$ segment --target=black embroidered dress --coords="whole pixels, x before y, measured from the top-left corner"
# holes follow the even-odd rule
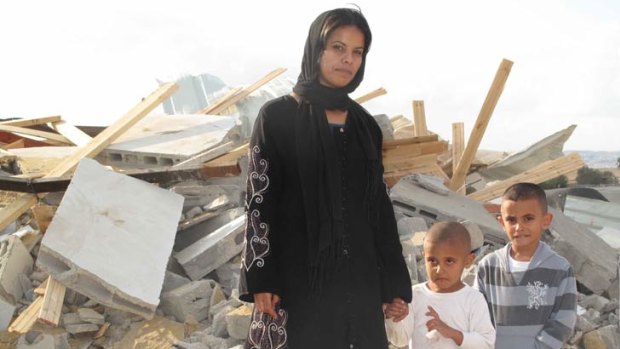
[[[275,349],[285,336],[291,349],[316,348],[387,348],[382,302],[391,302],[396,296],[411,302],[411,287],[398,236],[392,207],[385,189],[380,191],[376,198],[379,212],[378,230],[373,231],[365,207],[367,184],[367,163],[362,147],[364,141],[356,130],[360,123],[350,114],[345,125],[333,128],[333,146],[339,160],[341,179],[341,206],[345,230],[343,242],[338,252],[340,260],[317,296],[309,286],[307,235],[295,139],[295,117],[298,104],[292,96],[284,96],[267,103],[259,112],[250,146],[250,164],[248,173],[246,238],[242,261],[240,290],[242,300],[251,301],[254,293],[269,292],[281,296],[281,313],[287,321],[285,328],[273,328],[270,337]],[[365,120],[373,127],[370,131],[379,159],[381,158],[381,132],[375,121]],[[255,320],[254,329],[263,330]],[[254,344],[250,333],[249,344]],[[372,118],[369,114],[362,117]]]

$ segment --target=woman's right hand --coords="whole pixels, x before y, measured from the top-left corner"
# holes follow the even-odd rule
[[[262,293],[254,293],[254,306],[259,311],[269,314],[273,319],[278,318],[275,310],[275,305],[280,301],[280,297],[276,294],[266,292]]]

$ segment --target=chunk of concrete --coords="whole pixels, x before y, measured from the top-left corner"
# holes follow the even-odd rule
[[[225,315],[226,327],[227,331],[230,337],[238,339],[243,339],[247,338],[248,333],[251,322],[252,308],[245,305],[240,306],[242,307],[237,308]]]
[[[92,309],[88,308],[80,308],[76,311],[80,319],[84,322],[100,325],[104,325],[105,319],[103,315]]]
[[[166,271],[163,288],[162,289],[162,293],[164,293],[172,290],[189,283],[191,282],[191,280],[187,278],[176,273],[170,271]]]
[[[410,239],[414,233],[424,231],[424,232],[428,230],[428,226],[426,222],[423,218],[419,217],[409,217],[405,216],[397,221],[398,233],[401,241]]]
[[[31,331],[20,337],[16,345],[16,349],[71,349],[68,340],[68,333],[46,333]]]
[[[81,323],[79,324],[73,324],[65,326],[65,329],[67,332],[75,335],[76,334],[84,333],[95,332],[99,330],[99,326],[95,324],[85,323]]]
[[[18,237],[12,235],[7,237],[4,241],[0,242],[0,295],[12,303],[14,303],[21,299],[25,290],[23,290],[20,282],[19,275],[24,274],[29,275],[32,271],[34,261],[29,252]]]
[[[193,280],[198,280],[222,265],[241,252],[243,247],[245,220],[245,216],[240,216],[218,229],[214,232],[201,239],[179,252],[174,254],[175,257],[186,273]]]
[[[617,269],[618,253],[593,232],[583,225],[565,216],[562,212],[549,207],[549,212],[553,214],[553,219],[549,230],[551,234],[544,234],[543,239],[559,254],[568,260],[574,271],[577,281],[596,294],[601,294],[609,289],[611,285],[617,277]]]
[[[181,215],[183,197],[134,178],[109,171],[92,159],[83,159],[79,163],[72,180],[42,241],[37,261],[39,267],[55,277],[58,281],[103,305],[128,311],[149,318],[153,316],[158,304],[168,259],[171,252],[179,216]]]
[[[63,327],[70,325],[81,324],[85,322],[81,320],[79,315],[78,314],[73,312],[68,312],[70,313],[63,313],[61,316],[61,323]]]
[[[242,207],[235,208],[226,210],[219,214],[216,213],[206,220],[183,230],[179,231],[175,239],[174,250],[178,252],[189,246],[199,240],[212,233],[226,224],[245,213],[245,209]]]
[[[12,319],[16,309],[15,305],[3,299],[3,297],[0,297],[0,331],[7,329]]]
[[[444,190],[435,182],[425,177],[415,176],[407,176],[400,180],[391,190],[390,196],[395,210],[406,216],[423,218],[429,226],[436,221],[461,221],[468,220],[476,224],[484,234],[485,240],[498,244],[505,244],[507,240],[506,234],[502,231],[501,227],[494,217],[484,207],[482,203],[453,192],[449,190]],[[426,188],[436,188],[431,190]]]
[[[211,300],[211,296],[216,283],[212,280],[199,280],[187,284],[168,292],[162,294],[160,308],[168,315],[173,315],[177,321],[183,322],[189,314],[197,321],[201,321],[208,317]]]

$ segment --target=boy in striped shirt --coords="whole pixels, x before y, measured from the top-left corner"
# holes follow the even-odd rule
[[[502,196],[500,223],[508,236],[510,242],[505,247],[486,256],[478,264],[477,279],[474,286],[480,290],[486,298],[496,331],[496,349],[547,348],[555,348],[560,349],[572,334],[576,320],[576,303],[577,294],[575,278],[570,264],[539,239],[543,231],[550,226],[553,216],[547,210],[547,202],[545,193],[538,185],[530,183],[517,183],[508,188]]]

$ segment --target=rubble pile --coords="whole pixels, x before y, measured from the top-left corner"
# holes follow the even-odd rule
[[[208,105],[184,105],[183,90],[169,99],[178,87],[174,84],[164,84],[109,127],[88,134],[57,117],[0,121],[0,204],[0,348],[160,348],[215,349],[243,348],[250,322],[253,305],[239,300],[237,290],[246,221],[244,206],[248,143],[254,115],[264,101],[287,92],[291,85],[275,78],[284,71],[278,69],[246,88],[225,89],[207,96]],[[414,123],[401,116],[375,115],[384,135],[383,154],[386,181],[396,216],[404,256],[414,284],[426,281],[421,245],[426,230],[434,221],[462,220],[470,232],[478,259],[507,243],[505,235],[496,220],[497,206],[491,200],[514,181],[525,179],[539,183],[556,176],[575,172],[583,163],[577,154],[564,156],[561,149],[575,125],[561,131],[514,155],[501,154],[496,162],[489,162],[477,148],[511,66],[512,62],[503,61],[467,146],[457,132],[450,143],[425,128],[423,102],[413,101]],[[620,218],[581,209],[590,198],[566,192],[553,208],[554,222],[543,238],[573,265],[580,293],[577,326],[567,348],[619,348],[618,256],[613,233]],[[167,110],[192,110],[196,114],[156,115],[149,112],[164,100]],[[596,211],[614,210],[619,195],[610,195],[606,202],[597,201]],[[379,89],[357,99],[361,103],[387,92]],[[472,284],[474,265],[464,273],[464,281]]]

